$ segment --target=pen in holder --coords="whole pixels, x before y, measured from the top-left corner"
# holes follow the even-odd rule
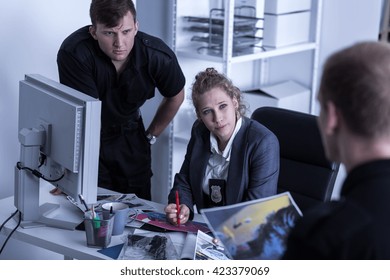
[[[86,234],[87,244],[88,247],[92,247],[107,248],[111,241],[114,217],[114,214],[110,214],[109,216],[104,218],[101,211],[95,211],[94,210],[85,212],[84,221],[85,230]]]
[[[108,202],[110,203],[105,203],[102,205],[103,217],[114,214],[115,215],[113,224],[112,235],[114,236],[123,234],[124,232],[125,227],[129,220],[130,209],[128,205],[124,203],[120,202]]]

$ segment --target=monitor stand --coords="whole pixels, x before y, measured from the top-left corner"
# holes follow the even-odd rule
[[[59,204],[51,203],[45,203],[39,207],[39,215],[38,219],[34,221],[22,220],[20,224],[22,228],[30,228],[47,226],[52,227],[70,230],[74,230],[79,224],[83,222],[83,217],[82,213],[78,208],[77,211],[72,211],[63,207]],[[49,217],[54,214],[57,214],[53,217]]]
[[[74,230],[83,220],[83,214],[81,210],[70,202],[62,195],[57,197],[57,203],[44,203],[40,206],[40,181],[42,180],[23,167],[28,166],[31,170],[36,170],[38,166],[40,151],[40,147],[44,141],[44,133],[42,130],[26,129],[22,129],[19,134],[19,139],[21,146],[20,161],[15,168],[15,187],[14,204],[21,214],[21,218],[20,225],[24,228],[28,228],[42,226],[49,226],[58,228]],[[47,190],[47,194],[42,193],[41,201],[50,201],[55,200],[55,196],[48,197],[52,195]],[[14,217],[19,223],[19,214]]]

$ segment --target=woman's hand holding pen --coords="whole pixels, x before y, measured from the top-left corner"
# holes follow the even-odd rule
[[[188,207],[186,205],[182,204],[180,205],[180,209],[179,218],[180,220],[178,224],[177,216],[178,212],[177,213],[177,208],[175,203],[171,203],[166,206],[164,210],[167,218],[170,223],[178,225],[180,222],[180,224],[184,224],[188,221],[190,213],[190,211]]]

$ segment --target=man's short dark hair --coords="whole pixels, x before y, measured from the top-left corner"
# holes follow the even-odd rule
[[[324,67],[319,94],[320,100],[322,104],[326,104],[327,100],[333,102],[343,116],[350,130],[356,134],[364,137],[373,138],[379,136],[390,135],[390,43],[372,42],[361,42],[340,51],[330,56],[327,61]]]
[[[91,22],[95,27],[97,23],[103,24],[108,27],[113,27],[117,26],[120,20],[130,11],[134,17],[134,21],[136,21],[136,10],[134,4],[131,0],[92,0],[90,7],[90,14]]]

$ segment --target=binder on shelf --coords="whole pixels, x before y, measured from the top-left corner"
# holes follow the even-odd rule
[[[265,2],[264,13],[271,14],[283,14],[297,12],[310,10],[311,8],[311,0],[265,0]]]
[[[310,41],[309,40],[310,26],[310,18],[311,14],[310,11],[306,11],[302,12],[282,14],[265,14],[264,19],[264,25],[263,46],[277,48]]]

